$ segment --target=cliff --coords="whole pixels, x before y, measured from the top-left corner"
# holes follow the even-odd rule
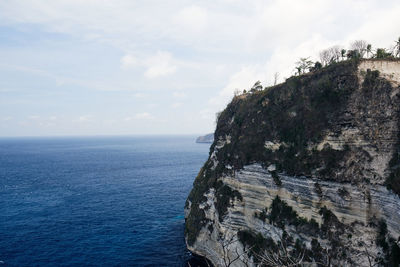
[[[205,256],[216,266],[253,266],[260,264],[269,266],[280,261],[277,265],[288,266],[293,263],[310,264],[314,266],[371,266],[375,264],[385,266],[398,266],[400,258],[400,60],[362,60],[336,63],[317,71],[290,78],[283,84],[234,97],[232,101],[220,115],[209,157],[196,178],[185,207],[185,236],[188,248],[197,254]]]

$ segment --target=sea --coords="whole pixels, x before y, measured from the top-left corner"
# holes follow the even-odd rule
[[[98,137],[0,138],[0,266],[185,266],[192,256],[186,248],[184,240],[184,205],[197,173],[208,157],[209,144],[196,144],[194,136],[146,136]]]

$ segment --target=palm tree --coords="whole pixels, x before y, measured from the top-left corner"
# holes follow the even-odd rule
[[[345,55],[346,57],[346,51],[347,53],[346,49],[342,49],[341,52],[341,56],[343,61],[344,59]]]
[[[395,40],[394,55],[395,56],[400,57],[400,36],[396,42]]]
[[[370,44],[368,44],[366,49],[367,55],[367,59],[369,57],[369,53],[371,53],[372,49],[372,45]]]
[[[297,66],[296,68],[295,66],[296,72],[297,75],[301,75],[302,73],[302,68],[299,66]]]

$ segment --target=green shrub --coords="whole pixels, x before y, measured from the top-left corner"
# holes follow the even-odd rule
[[[342,187],[338,189],[338,193],[340,197],[345,198],[349,196],[350,195],[346,188],[344,187]]]
[[[251,249],[249,254],[252,255],[260,255],[264,250],[269,249],[276,250],[277,246],[274,241],[270,238],[264,238],[260,232],[256,234],[248,230],[240,230],[237,235],[240,242],[246,247]]]
[[[187,239],[187,241],[189,245],[193,245],[202,227],[205,226],[208,221],[205,216],[205,212],[196,205],[192,205],[190,215],[186,220],[185,225],[185,235]]]
[[[386,222],[382,219],[378,221],[378,225],[376,241],[377,245],[381,247],[384,253],[384,258],[382,258],[383,262],[384,262],[385,266],[399,266],[400,262],[400,248],[397,243],[388,233],[387,226]]]
[[[314,185],[314,188],[319,197],[322,197],[323,193],[322,189],[319,183],[317,181]]]
[[[333,212],[326,208],[326,206],[325,206],[320,209],[319,214],[323,216],[322,217],[324,223],[328,223],[332,221],[336,221],[337,219],[337,218],[334,214]]]
[[[216,200],[215,205],[218,212],[218,217],[220,222],[224,221],[223,220],[223,217],[227,211],[228,207],[231,205],[230,201],[236,199],[241,201],[243,200],[241,195],[239,191],[235,190],[232,190],[228,185],[224,185],[222,181],[218,181],[216,187]]]
[[[392,53],[386,51],[386,49],[382,48],[377,48],[376,52],[376,56],[375,57],[379,59],[393,58],[393,57]]]
[[[297,218],[298,216],[296,212],[289,206],[277,196],[276,196],[271,204],[270,213],[268,217],[271,223],[277,224],[276,225],[281,228],[284,228],[285,224],[292,224],[297,225],[298,220]]]
[[[285,228],[285,225],[294,225],[299,232],[303,232],[312,235],[318,234],[319,230],[319,225],[314,219],[308,220],[306,218],[298,216],[297,212],[293,210],[293,208],[280,199],[277,195],[271,203],[270,212],[268,218],[272,224],[274,224],[283,229]]]
[[[259,213],[255,212],[254,216],[264,222],[265,222],[268,217],[267,213],[268,209],[266,207],[264,211],[263,209],[263,211]]]
[[[279,187],[282,186],[282,182],[279,176],[276,171],[272,171],[270,172],[275,184]]]
[[[380,73],[379,72],[378,70],[370,71],[372,70],[368,69],[367,70],[364,80],[363,85],[363,89],[366,90],[370,90],[373,86],[377,84],[378,80],[376,79],[378,78]]]
[[[387,188],[394,191],[394,192],[400,196],[400,151],[395,151],[395,152],[392,158],[389,163],[390,169],[391,167],[391,172],[387,179],[385,183],[386,183]],[[400,147],[399,143],[396,147]],[[399,138],[400,140],[400,135]]]
[[[389,248],[389,246],[387,242],[386,241],[386,236],[388,232],[387,229],[387,225],[385,221],[384,220],[380,220],[378,224],[378,228],[376,240],[377,245],[381,247],[386,252]]]
[[[400,266],[400,248],[398,244],[396,242],[392,241],[391,242],[390,253],[387,258],[388,260],[388,266]]]

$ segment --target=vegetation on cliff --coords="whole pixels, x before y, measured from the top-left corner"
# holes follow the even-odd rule
[[[238,232],[238,238],[244,246],[249,248],[248,252],[249,256],[253,256],[255,261],[259,263],[263,261],[267,254],[279,254],[279,250],[283,248],[286,253],[288,260],[298,259],[301,254],[301,264],[316,262],[317,266],[329,266],[334,262],[339,263],[348,260],[344,246],[344,242],[352,238],[354,232],[353,225],[346,225],[340,222],[333,212],[326,207],[322,207],[319,212],[323,222],[320,226],[313,218],[309,221],[301,217],[286,203],[277,196],[273,201],[270,207],[266,208],[266,212],[265,217],[259,216],[260,220],[268,219],[270,224],[274,225],[282,229],[282,234],[275,233],[280,236],[280,240],[277,242],[270,238],[266,238],[262,235],[249,230],[242,230]],[[383,253],[377,259],[367,258],[370,262],[370,266],[381,265],[394,267],[400,265],[400,248],[397,242],[388,232],[385,220],[370,221],[371,226],[376,228],[377,233],[375,242],[377,246],[381,247]],[[311,238],[311,248],[307,248],[304,242],[291,236],[287,231],[289,226],[295,226],[297,234],[304,234]],[[320,244],[318,240],[322,240],[329,243],[330,249],[323,248]],[[359,242],[359,246],[363,247],[368,252],[366,243]]]
[[[395,192],[400,196],[400,131],[399,132],[399,142],[397,145],[398,149],[395,151],[391,160],[389,163],[390,169],[391,167],[391,172],[386,181],[386,183],[387,187]],[[400,125],[399,128],[400,129]]]
[[[266,216],[271,224],[283,230],[281,235],[276,231],[276,235],[280,236],[280,240],[276,242],[270,238],[265,238],[259,233],[255,233],[249,230],[242,230],[238,232],[239,239],[245,247],[252,247],[249,251],[249,255],[254,257],[254,260],[260,263],[266,256],[266,254],[280,254],[279,250],[283,248],[289,261],[295,259],[302,259],[298,263],[310,263],[315,262],[320,266],[327,266],[332,260],[339,262],[346,257],[342,252],[342,240],[339,238],[347,231],[351,231],[351,229],[340,222],[337,218],[330,210],[325,207],[320,208],[320,214],[323,223],[320,226],[314,219],[308,220],[300,216],[286,203],[276,196],[268,210],[270,211]],[[288,233],[288,227],[295,227],[297,234],[307,235],[312,239],[311,244],[311,248],[307,248],[304,242]],[[321,247],[318,240],[325,240],[331,244],[331,251]],[[282,263],[282,266],[289,266]]]
[[[260,91],[236,97],[232,101],[220,115],[216,132],[216,136],[230,136],[232,141],[219,150],[218,157],[219,164],[232,166],[236,169],[240,169],[245,165],[255,162],[260,162],[267,166],[275,164],[280,172],[284,171],[291,175],[301,175],[310,176],[316,174],[327,179],[331,179],[331,171],[337,167],[338,160],[344,157],[346,150],[335,150],[327,146],[320,150],[309,148],[308,143],[321,141],[325,130],[331,125],[333,119],[338,118],[348,101],[351,94],[358,86],[358,80],[355,72],[357,65],[355,61],[336,64],[310,74],[288,79],[286,83]],[[266,139],[279,144],[279,149],[272,150],[264,149]],[[211,149],[215,147],[215,142]]]
[[[364,40],[357,40],[352,42],[349,49],[346,50],[343,46],[335,45],[324,50],[320,51],[319,56],[320,61],[315,62],[315,63],[308,58],[301,58],[296,64],[295,69],[295,73],[298,75],[304,74],[308,71],[313,71],[321,69],[322,67],[337,63],[337,62],[349,60],[372,59],[383,60],[381,59],[390,60],[395,60],[400,57],[400,36],[395,42],[394,46],[389,48],[375,48],[370,44]]]
[[[224,165],[218,165],[215,169],[208,166],[211,162],[207,161],[199,173],[195,180],[193,188],[189,195],[186,204],[186,208],[191,203],[189,216],[187,218],[185,225],[185,236],[187,237],[187,241],[189,245],[193,244],[199,232],[209,221],[205,216],[205,214],[203,210],[199,208],[199,203],[205,202],[207,200],[204,195],[210,188],[214,188],[216,191],[216,200],[215,205],[218,212],[218,217],[221,222],[227,209],[231,205],[231,201],[236,199],[241,201],[242,197],[238,191],[232,189],[227,185],[223,184],[223,182],[216,180],[218,176],[223,173],[224,169],[221,167]]]

